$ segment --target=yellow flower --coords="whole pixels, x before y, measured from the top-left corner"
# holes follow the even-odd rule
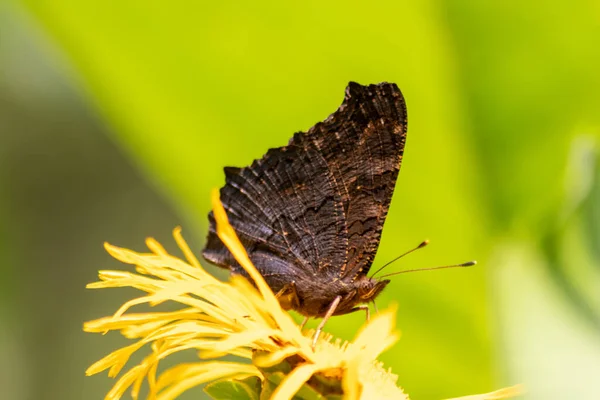
[[[87,288],[134,287],[146,293],[142,296],[126,302],[114,315],[85,323],[84,331],[104,333],[118,329],[124,337],[137,340],[133,344],[117,350],[90,366],[85,374],[92,375],[108,369],[109,377],[117,377],[133,353],[150,344],[151,353],[138,364],[123,374],[105,398],[118,400],[130,387],[132,398],[138,399],[142,383],[146,380],[149,388],[148,399],[164,400],[173,399],[191,387],[223,379],[243,379],[254,376],[259,378],[265,388],[275,374],[268,372],[285,363],[290,369],[274,389],[270,398],[277,400],[290,399],[308,382],[336,382],[328,390],[339,390],[344,399],[409,399],[396,382],[398,377],[383,368],[376,358],[397,340],[394,308],[381,312],[365,325],[352,342],[343,343],[326,334],[321,335],[314,351],[311,346],[311,331],[303,333],[287,312],[281,308],[277,299],[252,263],[231,226],[216,191],[213,195],[213,205],[219,237],[251,277],[255,286],[240,276],[232,276],[229,282],[221,282],[203,269],[183,238],[179,228],[174,230],[174,237],[186,259],[181,259],[171,255],[153,238],[146,241],[151,253],[140,253],[106,244],[105,248],[115,259],[135,266],[136,273],[117,271],[99,271],[100,282],[89,284]],[[188,349],[197,350],[200,361],[178,365],[156,375],[159,362],[171,354]],[[182,306],[178,311],[134,313],[128,312],[131,307],[145,303],[154,306],[165,302],[176,302]],[[225,354],[250,359],[251,363],[217,360]],[[504,398],[514,394],[511,390],[500,397],[468,397],[473,399]]]

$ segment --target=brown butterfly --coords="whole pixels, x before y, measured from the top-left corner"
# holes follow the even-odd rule
[[[364,86],[350,81],[342,105],[324,121],[318,123],[307,132],[297,132],[286,146],[269,150],[264,156],[245,168],[225,167],[226,184],[220,191],[221,200],[231,223],[254,264],[286,309],[293,309],[307,317],[323,317],[315,338],[329,317],[361,310],[369,311],[366,303],[373,301],[390,281],[367,277],[378,247],[401,163],[407,133],[407,112],[404,98],[397,86],[391,83]],[[209,213],[210,229],[203,255],[210,262],[229,269],[234,273],[247,275],[216,235],[214,215]]]

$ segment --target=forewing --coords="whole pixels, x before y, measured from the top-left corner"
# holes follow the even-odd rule
[[[395,84],[387,83],[365,86],[351,82],[347,88],[344,101],[337,111],[323,122],[317,124],[306,133],[296,133],[289,144],[307,147],[314,146],[325,161],[335,181],[336,189],[342,200],[348,245],[346,261],[339,271],[340,276],[354,278],[361,273],[366,274],[375,256],[380,240],[384,222],[387,214],[401,163],[406,138],[407,116],[405,102],[401,92]]]

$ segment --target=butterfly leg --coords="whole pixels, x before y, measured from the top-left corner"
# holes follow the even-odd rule
[[[300,326],[300,330],[302,330],[306,324],[308,322],[309,318],[307,315],[303,320]]]
[[[368,322],[370,319],[370,311],[368,305],[359,305],[359,306],[352,308],[349,312],[349,313],[359,311],[364,310],[366,314],[366,321]]]
[[[279,301],[283,308],[287,310],[292,309],[296,309],[296,310],[300,308],[300,301],[297,290],[296,285],[294,281],[292,281],[279,290],[275,296]]]
[[[342,298],[342,296],[337,296],[331,303],[327,312],[321,321],[316,330],[313,338],[312,345],[313,351],[316,347],[316,344],[319,336],[323,329],[327,321],[334,313]]]

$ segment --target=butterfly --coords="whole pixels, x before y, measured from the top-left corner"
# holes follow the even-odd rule
[[[270,149],[264,156],[245,168],[225,167],[226,184],[220,191],[220,197],[231,224],[253,263],[278,298],[283,308],[295,310],[306,317],[323,317],[314,340],[329,317],[364,310],[368,311],[368,303],[373,302],[390,281],[386,279],[375,279],[367,275],[376,254],[402,160],[407,130],[407,112],[404,97],[396,84],[386,83],[364,86],[351,81],[347,86],[343,103],[334,113],[305,132],[296,132],[286,146]],[[203,257],[210,262],[229,269],[235,274],[247,275],[217,236],[213,212],[209,214],[210,227]]]

